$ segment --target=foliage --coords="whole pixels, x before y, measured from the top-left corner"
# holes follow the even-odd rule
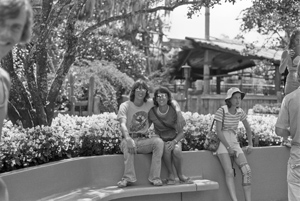
[[[253,110],[254,113],[265,114],[279,114],[280,109],[281,105],[281,103],[277,103],[273,104],[258,104],[254,105]]]
[[[252,0],[253,5],[252,6],[244,10],[241,17],[243,22],[241,30],[245,32],[255,30],[259,33],[263,35],[275,36],[281,47],[286,47],[288,39],[291,33],[294,28],[298,27],[298,23],[300,19],[300,2],[297,0],[263,0],[265,1],[257,0]],[[288,35],[288,38],[284,37]]]
[[[120,134],[119,129],[119,125],[116,120],[116,115],[113,113],[106,113],[91,117],[72,117],[68,115],[60,115],[54,119],[52,127],[44,126],[39,126],[32,128],[23,128],[12,125],[11,122],[6,122],[3,131],[1,146],[1,167],[0,172],[10,171],[16,169],[27,167],[72,157],[97,155],[108,154],[115,154],[120,153],[119,146],[119,138]]]
[[[203,150],[204,148],[204,144],[205,140],[210,128],[210,123],[211,123],[213,119],[213,115],[207,114],[209,115],[200,115],[197,113],[185,112],[187,113],[183,113],[183,115],[186,120],[186,125],[184,128],[185,138],[182,143],[182,148],[184,151],[193,150]]]
[[[175,48],[169,49],[168,47],[164,47],[164,55],[163,53],[164,59],[164,65],[160,68],[155,71],[154,71],[148,76],[151,81],[153,86],[159,86],[167,84],[169,84],[171,79],[171,74],[172,74],[174,70],[172,67],[178,60],[179,49],[178,48],[174,49]]]
[[[80,80],[80,83],[84,83],[85,87],[89,87],[87,85],[91,76],[95,77],[95,83],[94,92],[95,96],[99,96],[101,105],[100,106],[100,112],[116,112],[119,105],[122,101],[122,95],[129,93],[130,89],[134,82],[133,79],[124,73],[120,72],[113,63],[104,60],[100,61],[97,60],[93,61],[83,60],[75,62],[72,68],[71,73],[76,74],[76,80]],[[79,86],[76,88],[80,90]]]
[[[248,115],[247,119],[251,128],[252,134],[253,145],[262,146],[269,146],[280,145],[282,142],[282,137],[276,135],[275,132],[275,125],[277,118],[276,116],[272,115],[256,116],[258,115]],[[239,128],[237,134],[239,142],[240,142],[241,146],[245,146],[248,145],[248,141],[246,136],[244,127],[243,127],[241,122],[240,121]]]
[[[131,77],[135,80],[139,78],[144,78],[146,69],[146,60],[145,56],[142,51],[137,48],[133,46],[131,42],[122,40],[122,39],[103,33],[102,29],[99,29],[92,32],[87,36],[80,41],[78,47],[77,59],[79,60],[83,59],[88,60],[104,60],[109,62],[113,62],[118,70],[126,74]],[[83,27],[88,27],[89,23],[81,23]]]
[[[116,113],[104,113],[87,117],[83,117],[64,115],[59,115],[54,119],[51,127],[45,126],[39,126],[32,128],[23,128],[19,126],[13,125],[10,121],[6,122],[3,129],[3,133],[0,145],[0,155],[1,161],[0,168],[0,172],[4,172],[26,167],[37,165],[53,161],[74,157],[111,154],[121,154],[119,147],[121,133],[119,129],[119,125]],[[200,150],[204,149],[203,145],[209,130],[214,116],[210,114],[206,115],[201,115],[197,113],[185,112],[183,115],[187,123],[184,129],[185,137],[182,141],[182,145],[183,151]],[[253,135],[253,139],[258,139],[260,146],[280,145],[282,138],[275,135],[274,128],[276,117],[272,116],[253,116],[249,115],[248,120],[252,130]],[[241,123],[237,133],[241,146],[246,146],[248,143],[245,134],[245,130]],[[150,128],[150,135],[154,134],[154,129]]]
[[[10,100],[8,110],[9,119],[15,123],[21,121],[24,127],[33,127],[39,125],[51,125],[54,115],[57,97],[58,97],[64,81],[71,67],[81,50],[79,44],[92,35],[93,31],[104,27],[117,32],[107,34],[117,38],[122,38],[122,41],[130,41],[145,53],[147,62],[147,71],[150,72],[151,59],[159,55],[165,22],[164,16],[166,16],[177,7],[185,5],[197,5],[193,8],[200,8],[203,6],[212,6],[221,2],[220,0],[202,1],[203,0],[187,1],[168,0],[164,1],[159,0],[143,1],[121,0],[78,0],[74,1],[66,0],[31,0],[35,16],[32,41],[25,46],[25,51],[16,55],[10,54],[2,61],[1,66],[9,72],[13,86],[10,92]],[[128,53],[126,57],[116,58],[110,55],[109,59],[119,59],[116,65],[123,64],[119,67],[126,68],[133,65],[132,63],[126,64],[122,63],[120,59],[124,58],[130,62],[143,60],[142,58],[134,59],[128,58]],[[116,47],[107,49],[109,54],[116,50],[121,51]],[[115,45],[122,44],[122,42],[116,39]],[[83,21],[88,22],[87,26],[81,26]],[[20,76],[18,71],[24,73],[24,76]],[[16,68],[14,64],[17,60],[19,61]],[[160,40],[154,41],[155,36]],[[54,75],[51,80],[49,74]],[[142,66],[138,65],[140,69],[144,69]],[[229,2],[235,2],[235,0],[229,0]],[[105,44],[110,45],[106,40]],[[131,55],[138,56],[138,53]],[[136,76],[139,72],[134,72]]]

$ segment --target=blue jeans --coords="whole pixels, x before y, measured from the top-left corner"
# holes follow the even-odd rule
[[[147,154],[152,153],[152,158],[149,176],[148,179],[151,182],[156,179],[160,179],[161,167],[161,161],[163,153],[164,147],[164,143],[161,138],[157,137],[152,137],[154,138],[134,138],[135,144],[137,148],[137,153],[140,154]],[[131,154],[128,152],[127,145],[127,140],[123,139],[120,146],[122,153],[123,151],[124,159],[124,173],[122,179],[124,179],[130,182],[134,182],[137,180],[136,177],[134,164],[134,160],[135,154]]]
[[[290,162],[288,163],[287,172],[288,192],[288,200],[291,201],[299,201],[300,199],[300,164],[294,164]]]

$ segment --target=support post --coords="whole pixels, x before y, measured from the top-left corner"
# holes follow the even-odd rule
[[[216,82],[216,94],[221,94],[221,77],[218,76]]]
[[[203,94],[209,94],[210,92],[210,61],[209,50],[206,50],[205,53],[204,60],[204,64],[203,77],[204,83]],[[210,25],[210,11],[209,7],[206,7],[205,10],[205,38],[206,40],[210,40],[210,29],[209,31]]]
[[[92,77],[90,77],[89,81],[89,85],[88,100],[88,114],[90,117],[93,113],[93,109],[94,97],[94,85],[95,79],[92,75]]]
[[[204,64],[204,68],[203,73],[204,75],[203,74],[204,83],[203,94],[209,94],[210,92],[210,63],[209,50],[207,50],[205,51]]]
[[[188,111],[188,104],[189,100],[188,95],[189,97],[188,90],[190,86],[190,79],[191,67],[188,65],[184,65],[183,67],[182,65],[183,71],[183,72],[185,80],[185,101],[186,99],[185,103],[186,101],[185,107],[185,111]]]

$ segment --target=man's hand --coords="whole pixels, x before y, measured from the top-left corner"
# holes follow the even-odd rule
[[[292,57],[295,55],[295,51],[291,49],[291,50],[288,51],[288,52],[291,58]]]
[[[130,154],[136,154],[137,150],[136,151],[136,146],[134,141],[131,137],[127,137],[126,139],[128,151]]]

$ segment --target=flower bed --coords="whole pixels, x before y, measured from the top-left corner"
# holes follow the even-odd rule
[[[68,115],[59,115],[54,119],[51,127],[38,127],[27,129],[13,125],[9,121],[5,123],[3,130],[2,139],[0,146],[0,172],[5,172],[30,166],[38,165],[49,162],[73,157],[112,154],[121,154],[119,147],[121,133],[119,129],[119,124],[114,113],[104,113],[99,115],[94,115],[90,117],[72,117]],[[183,142],[183,151],[196,150],[204,150],[203,145],[214,115],[201,115],[197,113],[187,112],[183,114],[187,122],[184,131],[186,136]],[[248,119],[254,136],[258,136],[260,146],[281,145],[282,138],[274,135],[274,126],[277,118],[272,116],[266,117],[253,117],[249,114]],[[247,139],[245,135],[245,130],[241,123],[238,132],[238,136],[241,146],[247,145]],[[153,133],[153,128],[149,131]]]
[[[264,104],[257,104],[253,106],[253,111],[254,113],[263,114],[279,114],[281,103],[266,104],[266,103]]]

